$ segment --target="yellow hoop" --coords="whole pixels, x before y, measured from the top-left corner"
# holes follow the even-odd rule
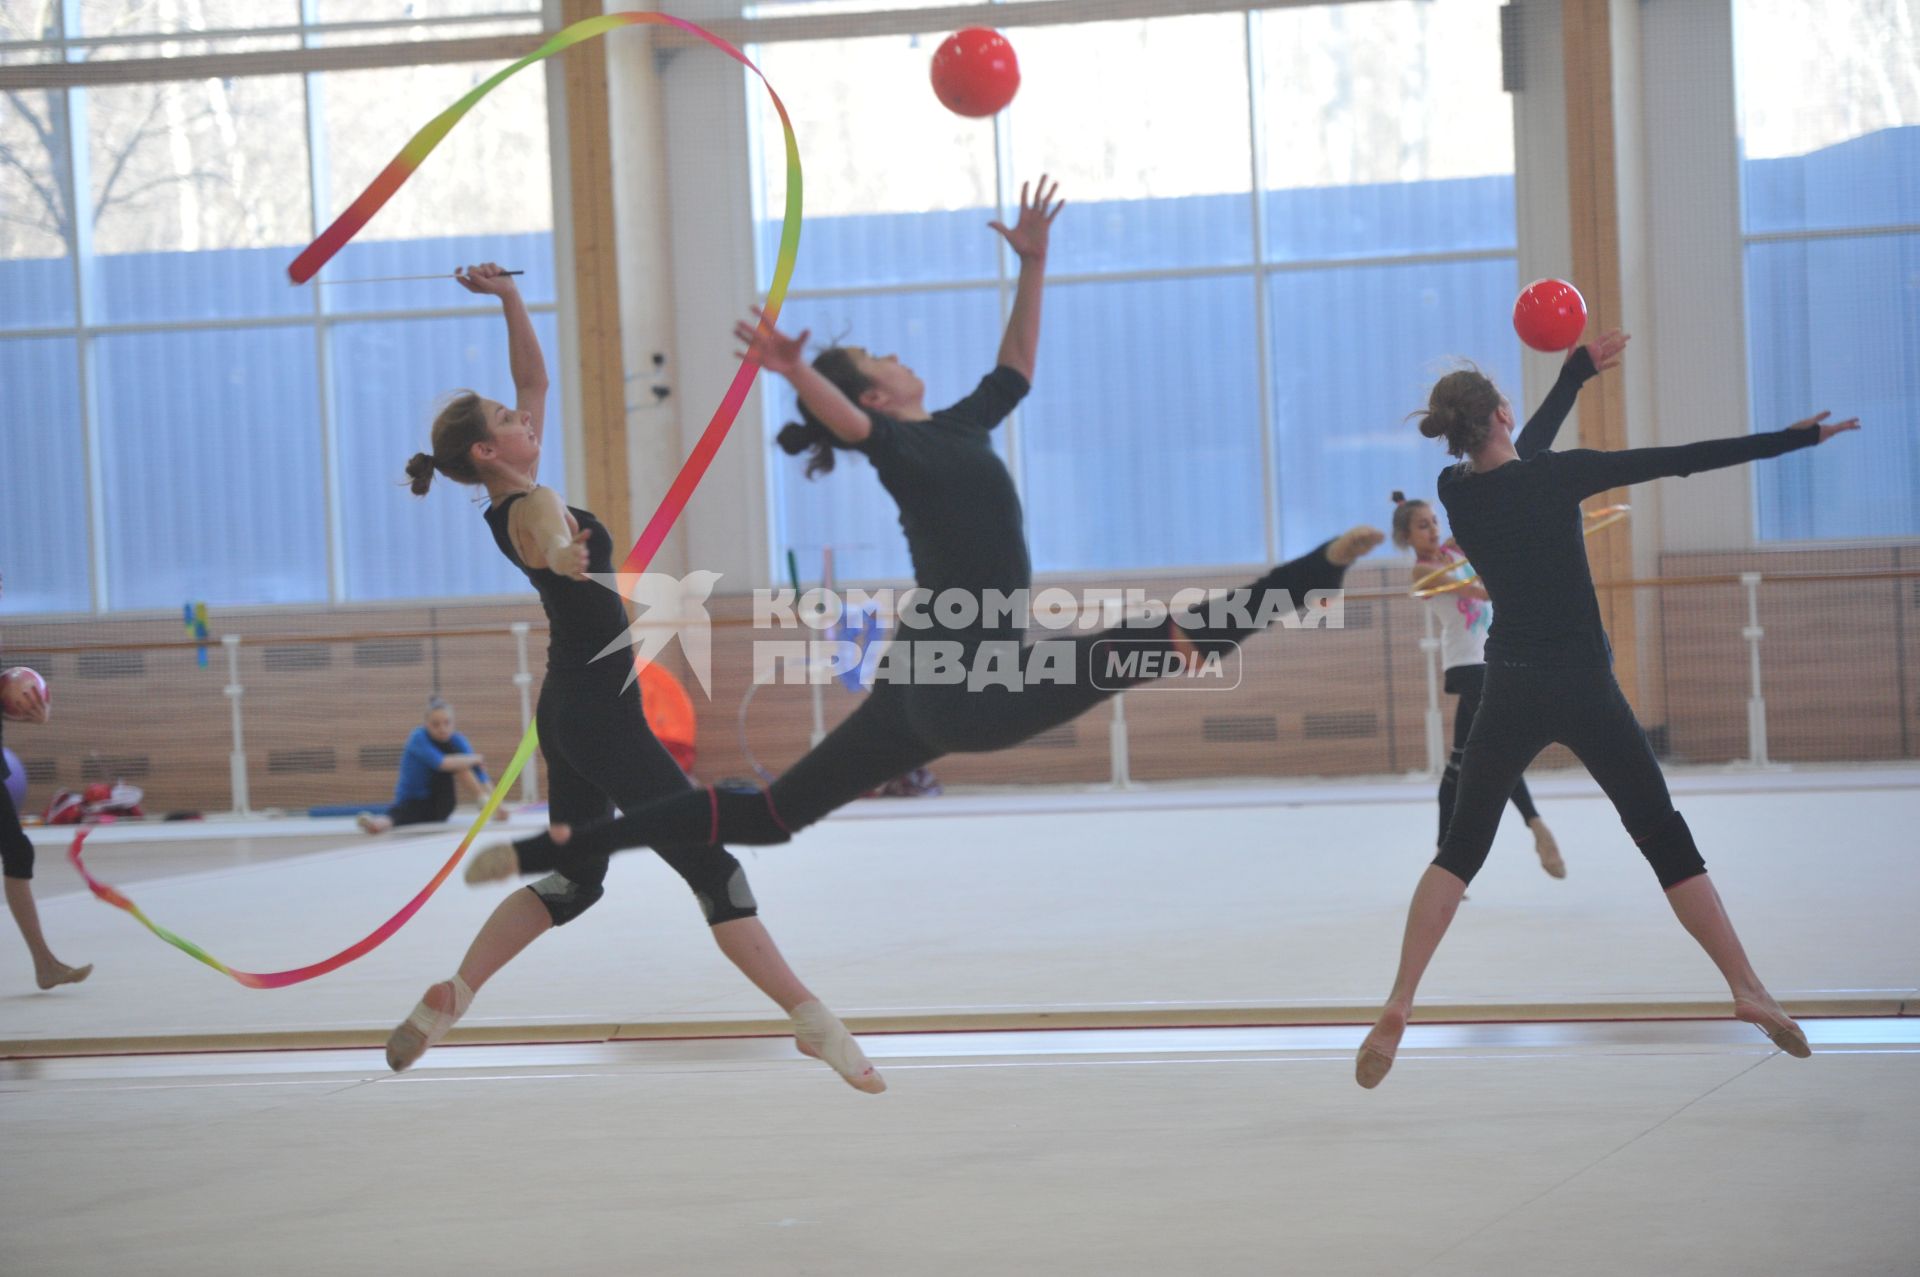
[[[1466,560],[1462,559],[1432,571],[1415,582],[1411,588],[1413,597],[1423,599],[1459,589],[1476,579],[1477,573]],[[1430,583],[1462,569],[1468,569],[1468,575],[1456,581],[1429,588]]]
[[[1430,572],[1415,582],[1411,588],[1412,598],[1426,599],[1463,588],[1477,579],[1477,573],[1465,559]],[[1625,503],[1582,512],[1583,519],[1588,520],[1582,536],[1590,536],[1602,529],[1612,526],[1630,517],[1631,507]],[[1429,588],[1431,583],[1463,567],[1469,568],[1468,574],[1458,580]]]
[[[1590,536],[1601,529],[1612,526],[1624,520],[1630,515],[1631,506],[1624,504],[1601,507],[1592,511],[1583,511],[1583,517],[1589,521],[1584,531],[1584,536]]]

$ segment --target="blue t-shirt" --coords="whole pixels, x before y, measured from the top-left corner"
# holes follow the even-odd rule
[[[444,745],[434,740],[425,727],[414,728],[404,749],[394,799],[395,803],[430,798],[437,779],[452,784],[452,774],[439,771],[444,756],[451,754],[468,754],[474,752],[464,736],[456,731]],[[483,768],[475,767],[475,777],[483,784],[490,783]]]

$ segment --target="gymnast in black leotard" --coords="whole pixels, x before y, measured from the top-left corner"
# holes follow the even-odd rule
[[[1163,622],[1021,646],[1021,627],[981,601],[1021,596],[1031,581],[1020,500],[1006,468],[992,448],[990,432],[1026,394],[1035,363],[1048,228],[1060,209],[1044,177],[1011,229],[995,224],[1023,264],[997,367],[961,402],[933,414],[922,408],[923,385],[908,367],[857,348],[830,349],[809,367],[802,358],[806,334],[788,338],[764,322],[735,332],[765,368],[790,378],[799,393],[807,423],[784,432],[789,451],[815,448],[811,472],[830,468],[833,447],[863,451],[899,507],[920,591],[979,603],[976,613],[903,629],[886,656],[911,643],[914,681],[882,680],[849,717],[767,788],[719,787],[650,804],[616,819],[488,849],[469,863],[468,881],[478,882],[572,865],[624,848],[679,843],[778,844],[887,779],[950,752],[1005,749],[1074,718],[1162,664],[1140,660],[1129,678],[1095,666],[1118,642],[1155,656],[1220,654],[1274,618],[1340,586],[1348,565],[1384,539],[1375,528],[1358,528],[1274,570],[1240,594],[1245,610],[1207,609]],[[942,649],[957,667],[976,672],[1001,657],[1008,681],[921,681],[922,658]]]
[[[1487,668],[1483,698],[1466,742],[1452,817],[1436,857],[1420,882],[1409,911],[1399,969],[1389,1001],[1357,1055],[1356,1078],[1363,1087],[1377,1086],[1390,1068],[1423,970],[1444,935],[1463,892],[1487,855],[1502,808],[1527,764],[1551,742],[1569,747],[1600,785],[1658,878],[1677,916],[1728,980],[1737,1017],[1757,1025],[1784,1051],[1801,1058],[1811,1053],[1804,1034],[1767,991],[1743,951],[1685,821],[1674,808],[1651,746],[1611,672],[1612,655],[1587,562],[1579,502],[1609,489],[1775,457],[1858,427],[1855,420],[1827,424],[1825,412],[1781,430],[1675,446],[1609,451],[1549,449],[1566,409],[1544,414],[1515,440],[1511,407],[1488,378],[1471,368],[1450,373],[1435,385],[1420,429],[1464,460],[1440,473],[1437,489],[1457,541],[1477,570],[1496,608],[1485,651]],[[1570,356],[1550,397],[1570,405],[1580,385],[1598,371],[1584,346]]]
[[[620,595],[591,578],[613,574],[613,543],[607,530],[589,511],[567,506],[556,492],[537,483],[547,382],[537,338],[511,278],[490,263],[459,274],[468,291],[500,297],[508,325],[511,369],[519,397],[515,409],[466,391],[448,402],[433,426],[433,452],[417,454],[406,466],[415,494],[425,495],[436,472],[462,484],[485,486],[491,499],[485,519],[497,548],[535,585],[550,626],[548,664],[535,721],[548,773],[550,818],[561,825],[605,819],[617,806],[631,812],[664,795],[692,792],[691,783],[648,728],[629,661],[595,659],[627,634],[629,619]],[[793,1019],[800,1049],[829,1063],[857,1088],[875,1094],[885,1086],[845,1029],[788,967],[761,921],[742,867],[715,839],[665,841],[655,850],[692,888],[722,952]],[[389,1066],[404,1070],[453,1026],[481,984],[542,932],[575,919],[603,896],[605,856],[576,859],[504,901],[481,930],[453,979],[434,986],[388,1042]]]

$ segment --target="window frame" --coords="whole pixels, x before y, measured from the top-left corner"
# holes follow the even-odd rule
[[[320,73],[500,60],[521,57],[552,36],[560,0],[542,0],[537,10],[432,18],[329,23],[317,21],[319,0],[300,0],[300,24],[289,26],[0,42],[0,57],[21,52],[58,52],[61,60],[0,64],[0,89],[37,90],[65,95],[67,125],[63,171],[55,175],[70,208],[79,208],[78,193],[88,182],[89,148],[86,125],[89,89],[193,80],[300,74],[309,190],[307,235],[313,236],[336,215],[323,206],[321,119],[316,97]],[[75,342],[89,568],[87,611],[18,613],[39,622],[107,615],[127,619],[171,615],[171,609],[113,607],[94,343],[117,335],[245,329],[311,328],[316,345],[316,407],[322,462],[326,597],[303,603],[240,603],[242,610],[318,610],[347,606],[372,609],[460,603],[484,604],[521,600],[519,592],[392,599],[356,599],[348,596],[342,528],[340,442],[331,382],[333,330],[340,325],[371,321],[476,317],[491,313],[486,298],[467,305],[364,311],[327,308],[319,288],[310,286],[307,314],[171,321],[103,322],[92,320],[88,298],[99,268],[91,248],[91,220],[80,218],[67,245],[73,292],[72,323],[0,330],[0,341],[66,336]],[[553,201],[553,266],[557,278],[570,277],[572,266],[570,191],[563,180],[567,138],[564,86],[552,63],[540,66],[548,108],[548,171]],[[174,42],[298,36],[299,48],[99,61],[74,61],[76,55]],[[531,27],[526,34],[446,37],[392,44],[326,45],[318,42],[343,33],[392,30],[443,32],[502,21]],[[563,345],[576,329],[569,289],[556,287],[554,301],[527,304],[529,313],[554,315]],[[565,421],[578,422],[578,367],[574,361],[558,359],[554,389],[563,397]],[[570,490],[580,485],[578,428],[567,431],[562,463]],[[63,32],[72,25],[78,0],[65,0],[53,13]]]
[[[1519,94],[1511,92],[1516,207],[1511,246],[1436,252],[1393,253],[1320,259],[1272,259],[1268,232],[1263,105],[1265,82],[1260,23],[1263,10],[1364,2],[1360,0],[1129,0],[994,0],[971,9],[908,10],[747,17],[727,29],[756,62],[764,44],[902,34],[927,35],[977,21],[1003,29],[1231,13],[1239,13],[1248,93],[1251,239],[1248,260],[1236,264],[1048,274],[1049,286],[1172,279],[1239,277],[1253,290],[1256,393],[1262,486],[1264,559],[1259,563],[1191,563],[1144,566],[1126,570],[1143,575],[1237,572],[1277,562],[1281,529],[1278,424],[1273,409],[1271,277],[1298,272],[1505,260],[1513,262],[1517,292],[1529,256]],[[992,277],[917,280],[909,283],[790,289],[788,303],[847,297],[962,289],[998,289],[1002,325],[1010,312],[1019,267],[999,245]],[[758,548],[757,584],[782,581],[786,550],[781,532],[789,516],[781,469],[788,460],[763,447],[758,473],[764,517],[764,544]],[[752,243],[756,288],[765,277],[763,161],[770,152],[759,113],[744,95],[750,151],[748,184],[753,202]],[[1012,166],[1009,123],[1004,112],[993,117],[995,203],[1003,209],[1020,187]],[[1000,428],[1008,468],[1023,503],[1028,497],[1021,450],[1023,414],[1018,407]],[[1035,571],[1036,581],[1065,583],[1114,577],[1115,571]],[[863,588],[881,584],[884,578],[850,578],[842,583]],[[777,10],[777,5],[747,6],[750,16]],[[1564,190],[1546,202],[1565,206]],[[1529,386],[1537,372],[1528,362]]]

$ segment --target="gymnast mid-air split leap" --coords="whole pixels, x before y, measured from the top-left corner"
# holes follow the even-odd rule
[[[894,643],[939,644],[972,668],[995,655],[1012,655],[1024,677],[1016,685],[877,680],[871,694],[834,731],[767,787],[708,786],[625,809],[620,817],[581,824],[557,819],[547,834],[482,850],[468,863],[467,880],[477,884],[523,874],[567,873],[628,848],[778,844],[898,773],[951,753],[1008,749],[1078,716],[1129,684],[1127,679],[1096,676],[1095,656],[1109,641],[1188,659],[1224,654],[1268,620],[1297,610],[1312,594],[1340,589],[1347,567],[1385,539],[1376,528],[1358,527],[1279,567],[1233,595],[1252,607],[1190,610],[1152,628],[1129,627],[1022,646],[1020,627],[982,619],[969,626],[927,624],[898,634]],[[750,358],[794,384],[804,419],[780,432],[788,452],[810,451],[809,474],[831,470],[836,449],[863,452],[899,508],[919,590],[935,598],[954,593],[973,599],[1023,596],[1031,577],[1020,499],[990,435],[1027,393],[1035,369],[1049,231],[1062,206],[1045,177],[1034,188],[1024,187],[1016,225],[992,224],[1020,259],[1019,283],[995,368],[962,401],[933,413],[925,409],[925,385],[897,356],[878,357],[861,347],[835,347],[805,362],[806,332],[787,337],[764,321],[735,329]],[[1042,673],[1055,660],[1063,678]]]

